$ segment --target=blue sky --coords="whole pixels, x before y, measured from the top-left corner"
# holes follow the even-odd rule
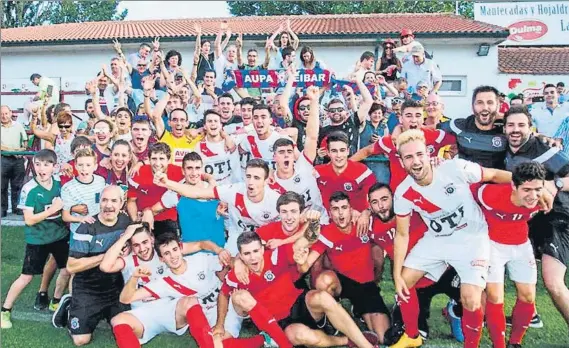
[[[221,17],[225,17],[230,16],[228,7],[225,1],[121,1],[119,8],[128,9],[128,14],[125,20],[165,19],[188,18]]]

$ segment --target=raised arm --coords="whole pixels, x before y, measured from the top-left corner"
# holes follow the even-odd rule
[[[154,173],[154,184],[158,186],[164,187],[168,189],[176,192],[181,195],[189,198],[198,199],[212,199],[216,198],[214,188],[212,187],[202,188],[204,187],[194,187],[170,180],[167,177],[165,173]]]
[[[291,38],[291,44],[295,51],[296,50],[297,50],[299,46],[300,41],[298,37],[292,29],[291,26],[291,22],[289,18],[286,22],[286,29],[288,32]]]
[[[267,38],[265,46],[265,57],[261,67],[263,68],[261,69],[268,69],[269,65],[270,65],[271,53],[271,46],[272,44],[269,38]]]
[[[287,114],[292,120],[294,116],[292,109],[290,110],[289,102],[294,89],[293,84],[294,86],[296,71],[294,62],[287,69],[287,82],[283,92],[279,97],[280,99],[280,105],[284,108],[286,116]]]
[[[237,51],[236,53],[237,63],[239,67],[243,65],[243,54],[242,50],[243,44],[243,38],[242,33],[239,33],[237,38],[236,41],[236,47]]]
[[[284,25],[281,23],[279,27],[277,29],[271,36],[269,39],[271,46],[274,50],[277,50],[277,48],[274,43],[274,42],[279,34],[284,30]]]
[[[374,145],[376,144],[371,144],[357,151],[354,155],[350,157],[350,160],[359,162],[369,157],[370,156],[374,155]]]
[[[88,257],[75,258],[70,256],[68,259],[66,267],[69,273],[74,274],[98,267],[103,259],[104,255],[105,254],[101,254],[96,256]]]
[[[121,271],[124,267],[125,263],[121,256],[122,251],[124,247],[128,242],[138,228],[142,227],[142,224],[132,224],[127,227],[125,231],[117,241],[106,251],[99,267],[103,272],[108,273],[115,273]]]
[[[40,138],[53,144],[55,142],[56,136],[54,134],[47,130],[43,130],[37,129],[37,119],[38,111],[39,110],[36,109],[32,110],[32,117],[30,121],[30,129],[36,137]]]
[[[358,117],[360,121],[360,124],[364,124],[370,110],[372,106],[374,101],[372,96],[368,88],[363,82],[363,74],[357,74],[356,79],[356,83],[358,87],[363,98],[363,102],[359,106],[357,113]]]
[[[314,86],[310,86],[306,91],[306,95],[310,100],[310,111],[307,122],[306,129],[306,136],[305,143],[303,151],[305,155],[310,161],[314,161],[317,155],[318,141],[320,123],[319,106],[319,99],[320,97],[319,88]]]
[[[197,23],[194,24],[194,29],[196,33],[196,38],[194,54],[193,59],[193,65],[190,77],[191,80],[194,81],[197,79],[198,66],[199,64],[201,53],[201,37],[202,33],[201,26]]]
[[[482,167],[482,182],[491,182],[499,184],[506,184],[511,183],[512,179],[512,173],[507,171],[491,168]]]
[[[137,267],[132,275],[126,283],[121,292],[119,299],[121,303],[128,304],[148,298],[154,297],[148,290],[143,287],[137,289],[138,285],[138,279],[142,277],[146,277],[151,275],[151,271],[144,267]]]
[[[99,96],[97,84],[100,77],[99,77],[95,80],[87,82],[85,89],[86,88],[87,89],[91,96],[93,104],[95,116],[99,119],[104,119],[107,117],[106,116],[102,111],[99,100]],[[104,73],[100,75],[104,77]]]

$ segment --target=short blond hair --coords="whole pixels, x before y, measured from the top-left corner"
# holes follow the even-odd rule
[[[425,144],[426,144],[426,140],[423,131],[416,129],[411,129],[401,133],[397,138],[396,144],[397,152],[400,153],[400,148],[404,145],[413,141],[419,141]]]
[[[94,149],[88,148],[81,148],[83,149],[78,149],[74,157],[75,161],[82,157],[91,157],[95,159],[95,164],[97,161],[97,156],[93,150]]]

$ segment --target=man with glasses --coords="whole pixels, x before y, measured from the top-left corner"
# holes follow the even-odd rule
[[[537,132],[549,137],[554,137],[557,131],[565,119],[569,117],[569,104],[559,104],[559,94],[554,84],[546,84],[543,90],[543,94],[545,100],[545,104],[532,108],[531,113]]]
[[[449,119],[443,115],[444,108],[444,104],[441,97],[437,94],[430,93],[426,99],[425,108],[426,113],[426,117],[424,121],[424,125],[428,128],[439,129],[440,127],[440,123],[449,121]]]
[[[391,112],[388,117],[387,126],[390,134],[392,133],[394,129],[399,123],[399,118],[401,115],[401,107],[405,99],[398,97],[392,99],[391,104]]]

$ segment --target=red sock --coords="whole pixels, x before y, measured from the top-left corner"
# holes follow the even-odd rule
[[[486,321],[490,337],[492,341],[494,348],[506,348],[505,338],[506,324],[504,312],[504,304],[494,304],[488,301],[487,300],[486,307]]]
[[[400,306],[402,317],[405,327],[405,332],[408,336],[412,338],[416,338],[419,334],[418,326],[419,308],[419,304],[417,295],[415,287],[409,289],[410,296],[407,303],[400,299]]]
[[[463,348],[478,348],[480,341],[482,333],[483,318],[484,314],[481,308],[475,311],[470,311],[463,307],[462,328],[465,340]]]
[[[198,304],[189,308],[186,314],[186,319],[189,326],[189,330],[191,335],[195,340],[197,344],[200,348],[214,348],[213,337],[209,323],[203,312],[202,307]]]
[[[223,348],[260,348],[264,346],[264,338],[261,334],[247,338],[230,338],[223,340]]]
[[[140,348],[141,346],[138,339],[135,334],[132,328],[127,324],[120,324],[113,327],[113,333],[114,333],[117,345],[118,348]]]
[[[255,324],[259,330],[266,332],[278,345],[281,348],[293,348],[292,344],[291,344],[283,330],[281,329],[276,320],[268,311],[267,309],[258,303],[252,308],[249,314],[252,320]]]
[[[522,340],[533,317],[535,312],[535,303],[529,303],[517,300],[512,312],[512,329],[510,334],[510,338],[509,342],[515,344],[521,344]]]

